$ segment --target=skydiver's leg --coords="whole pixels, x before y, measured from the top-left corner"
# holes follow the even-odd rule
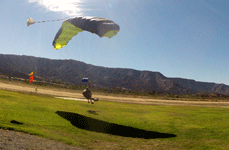
[[[94,104],[94,99],[93,98],[89,99],[91,100],[91,104]]]
[[[96,98],[98,99],[90,98],[94,101],[98,101],[100,99]]]

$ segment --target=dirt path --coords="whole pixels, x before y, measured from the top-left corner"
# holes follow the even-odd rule
[[[97,95],[93,95],[93,97],[98,98],[103,101],[121,102],[126,103],[146,104],[149,105],[163,105],[182,106],[191,106],[210,107],[220,107],[229,108],[229,102],[219,102],[199,101],[187,101],[169,100],[151,99],[139,98],[119,97],[111,96]],[[34,87],[30,87],[22,84],[23,85],[19,85],[4,83],[0,82],[0,89],[3,89],[13,91],[30,92],[48,95],[63,97],[82,98],[84,98],[81,93],[74,93],[66,91],[63,90],[63,91],[52,89],[45,88],[43,89],[39,88],[36,92]]]

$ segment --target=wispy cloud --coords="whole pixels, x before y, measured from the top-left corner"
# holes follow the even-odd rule
[[[46,8],[47,10],[57,12],[61,12],[69,16],[83,15],[82,9],[82,5],[84,2],[84,0],[28,0],[29,3],[35,3]]]

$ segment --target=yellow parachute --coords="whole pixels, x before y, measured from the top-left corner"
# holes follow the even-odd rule
[[[66,20],[62,23],[62,26],[57,33],[54,39],[53,44],[55,50],[59,49],[67,45],[67,44],[72,38],[72,37],[76,35],[80,32],[84,31],[88,31],[92,33],[94,33],[101,37],[106,37],[110,38],[114,36],[118,33],[120,28],[119,25],[108,19],[104,18],[96,17],[91,17],[86,16],[82,17],[78,17],[72,18]],[[64,19],[51,20],[47,21],[41,21],[35,22],[32,18],[28,18],[26,24],[27,22],[27,26],[31,25],[31,24],[48,22],[64,20]]]
[[[62,24],[62,26],[57,33],[54,39],[53,44],[55,50],[59,49],[67,45],[67,44],[72,38],[72,37],[76,35],[80,32],[84,31],[88,31],[92,33],[94,33],[101,37],[106,37],[110,38],[114,36],[118,33],[120,28],[119,25],[110,20],[104,18],[96,17],[74,17],[76,18],[72,18],[65,20]]]

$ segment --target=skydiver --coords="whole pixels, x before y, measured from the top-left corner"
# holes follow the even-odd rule
[[[84,98],[85,96],[88,100],[88,102],[89,104],[91,100],[91,104],[94,104],[94,101],[98,101],[98,99],[94,100],[96,99],[92,98],[92,94],[88,87],[83,91]]]

